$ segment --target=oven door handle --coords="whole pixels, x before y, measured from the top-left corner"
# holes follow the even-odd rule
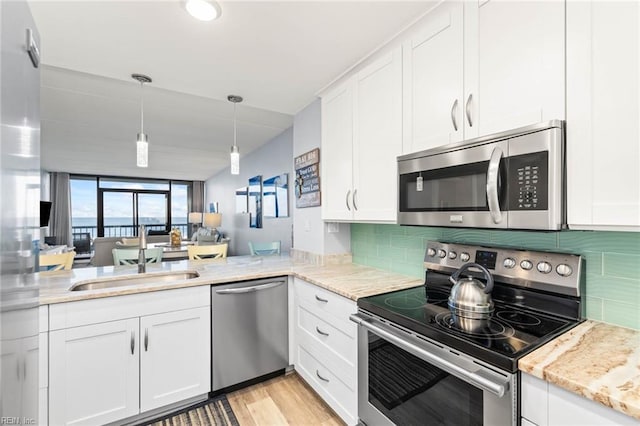
[[[503,150],[497,146],[493,150],[490,159],[487,171],[486,192],[489,210],[492,220],[496,225],[502,221],[502,213],[500,210],[498,191],[499,169],[501,159],[503,155]]]
[[[400,348],[409,352],[445,371],[479,388],[487,391],[499,397],[503,397],[508,389],[508,383],[499,383],[489,378],[485,377],[431,353],[404,338],[395,330],[390,327],[383,324],[373,324],[374,319],[365,318],[358,314],[351,314],[350,319],[357,324],[364,327],[379,336],[387,340]]]

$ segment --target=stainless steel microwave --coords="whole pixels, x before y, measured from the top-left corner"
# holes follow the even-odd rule
[[[554,120],[406,155],[398,157],[398,222],[403,225],[441,226],[544,230],[560,230],[566,225],[565,188],[565,130],[563,121]]]

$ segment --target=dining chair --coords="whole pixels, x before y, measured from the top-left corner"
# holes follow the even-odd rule
[[[281,252],[281,241],[273,241],[275,242],[260,243],[256,243],[248,242],[249,247],[251,255],[279,255]]]
[[[42,269],[41,272],[49,272],[65,270],[71,270],[76,252],[74,251],[68,251],[70,252],[55,254],[41,254],[39,257],[39,264]]]
[[[122,249],[114,248],[112,250],[114,265],[134,265],[138,263],[139,253],[139,249]],[[146,263],[158,263],[162,262],[163,248],[150,248],[145,250],[145,255]]]
[[[215,245],[198,245],[188,246],[187,248],[189,260],[199,260],[211,258],[226,258],[227,254],[228,244],[217,244]]]

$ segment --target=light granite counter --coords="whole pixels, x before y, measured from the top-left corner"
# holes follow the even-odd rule
[[[593,321],[586,321],[576,327],[522,358],[518,365],[520,370],[582,396],[598,402],[640,420],[640,331],[630,329]]]
[[[33,281],[40,289],[40,304],[43,305],[82,300],[204,285],[217,284],[287,275],[297,277],[353,300],[363,297],[421,285],[423,280],[355,264],[346,264],[318,266],[295,262],[289,257],[284,255],[267,257],[243,256],[212,260],[165,262],[160,264],[147,264],[147,274],[184,271],[196,271],[201,276],[197,278],[166,283],[140,284],[102,289],[79,291],[69,291],[72,286],[89,280],[117,278],[127,275],[136,275],[137,266],[110,266],[91,268],[82,268],[59,272],[34,274]]]

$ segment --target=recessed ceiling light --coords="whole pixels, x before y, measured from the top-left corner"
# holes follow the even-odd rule
[[[204,21],[209,21],[213,20],[217,18],[221,15],[221,7],[216,1],[212,0],[186,0],[185,5],[186,10],[195,18]]]

